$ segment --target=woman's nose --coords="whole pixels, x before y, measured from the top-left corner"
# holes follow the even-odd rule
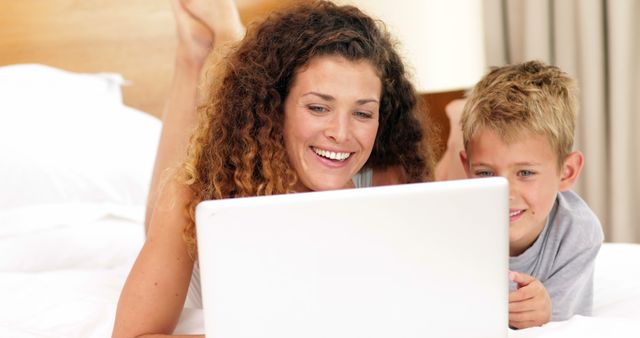
[[[337,143],[342,143],[348,140],[350,133],[350,122],[349,115],[344,112],[338,112],[329,119],[328,124],[325,129],[325,136],[332,139]]]

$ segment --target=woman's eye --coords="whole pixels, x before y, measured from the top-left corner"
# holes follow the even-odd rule
[[[324,106],[310,105],[306,107],[312,112],[321,113],[326,112],[327,110]]]
[[[481,177],[489,177],[493,176],[493,173],[489,171],[476,171],[475,174],[476,176]]]
[[[364,119],[369,119],[373,117],[373,114],[368,112],[360,111],[356,111],[354,114],[356,117]]]

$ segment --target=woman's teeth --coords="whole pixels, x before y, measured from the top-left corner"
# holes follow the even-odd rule
[[[352,153],[346,152],[334,152],[316,148],[312,148],[315,153],[320,156],[330,159],[339,161],[343,161],[347,159],[351,154]]]

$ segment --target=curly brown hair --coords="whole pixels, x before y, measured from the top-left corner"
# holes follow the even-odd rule
[[[249,27],[247,35],[223,60],[221,74],[203,90],[210,95],[199,108],[200,121],[190,142],[188,158],[185,164],[186,182],[194,196],[187,208],[191,222],[184,230],[185,239],[191,249],[195,251],[195,233],[194,224],[195,206],[203,200],[289,193],[297,180],[297,175],[290,165],[284,143],[284,103],[297,71],[316,56],[337,55],[352,61],[366,60],[373,66],[381,79],[382,89],[378,131],[372,153],[365,166],[375,168],[400,167],[406,182],[419,182],[432,179],[433,158],[429,138],[432,133],[425,133],[417,116],[420,110],[418,97],[389,35],[381,24],[352,6],[339,6],[327,1],[304,2],[272,15],[256,26]]]

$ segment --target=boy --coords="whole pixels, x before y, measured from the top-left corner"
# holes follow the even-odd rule
[[[509,326],[516,328],[539,326],[553,320],[565,320],[574,315],[590,315],[592,310],[594,261],[603,240],[601,226],[596,216],[579,196],[569,190],[574,184],[583,166],[583,154],[572,149],[577,106],[573,81],[557,68],[537,61],[495,68],[476,85],[466,103],[461,121],[464,145],[460,157],[468,177],[504,176],[509,180],[510,220],[509,230],[510,252],[510,278],[515,285],[509,293]]]

